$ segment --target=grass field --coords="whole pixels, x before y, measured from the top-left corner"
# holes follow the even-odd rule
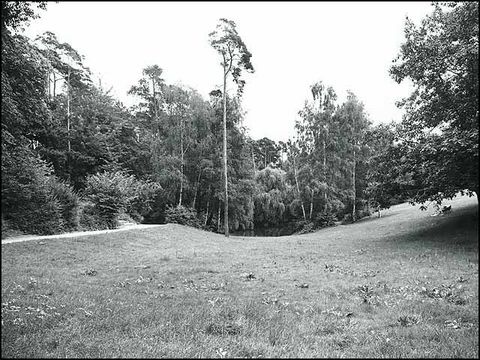
[[[352,225],[343,225],[304,235],[270,238],[225,237],[177,225],[74,238],[33,241],[2,245],[2,357],[478,357],[478,211],[476,198],[461,197],[451,201],[453,211],[449,215],[434,217],[406,204],[398,205],[385,212],[383,218],[369,218]]]

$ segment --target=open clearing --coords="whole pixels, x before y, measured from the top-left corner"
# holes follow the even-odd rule
[[[87,236],[2,244],[2,357],[478,357],[478,211],[476,198],[459,197],[445,203],[452,204],[452,213],[432,218],[432,210],[422,212],[407,204],[395,205],[379,219],[372,217],[351,225],[333,227],[309,234],[283,237],[226,237],[177,225],[170,225]]]

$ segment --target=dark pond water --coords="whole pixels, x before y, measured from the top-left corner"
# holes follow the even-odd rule
[[[256,237],[256,236],[263,237],[267,237],[286,236],[294,234],[294,229],[287,227],[285,228],[261,228],[250,230],[239,230],[231,232],[232,237],[233,236]]]

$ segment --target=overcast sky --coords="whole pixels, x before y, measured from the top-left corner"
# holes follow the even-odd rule
[[[401,120],[402,113],[394,103],[410,93],[412,87],[408,83],[396,84],[387,73],[404,39],[404,25],[406,15],[417,23],[433,9],[429,2],[410,2],[69,2],[49,3],[46,10],[26,28],[26,35],[33,37],[46,31],[53,31],[61,42],[67,42],[84,56],[93,73],[100,76],[105,88],[113,87],[112,93],[128,107],[135,99],[125,93],[141,76],[142,69],[149,65],[158,64],[163,70],[166,83],[183,84],[195,88],[207,99],[210,91],[222,84],[222,71],[218,54],[208,44],[208,34],[215,29],[218,19],[222,17],[235,21],[239,33],[252,55],[251,61],[255,69],[255,74],[247,74],[242,107],[247,112],[244,123],[250,130],[250,135],[257,140],[265,136],[275,140],[286,140],[294,135],[294,122],[306,99],[311,97],[308,86],[320,80],[334,88],[342,101],[350,88],[364,104],[371,120],[375,123]]]

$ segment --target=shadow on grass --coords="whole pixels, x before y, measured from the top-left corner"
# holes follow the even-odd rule
[[[426,241],[436,243],[450,243],[453,245],[466,245],[478,247],[478,205],[457,209],[451,213],[436,217],[431,217],[433,223],[426,227],[425,226],[417,227],[412,222],[412,229],[407,233],[396,237],[395,241],[411,242],[412,241]]]

